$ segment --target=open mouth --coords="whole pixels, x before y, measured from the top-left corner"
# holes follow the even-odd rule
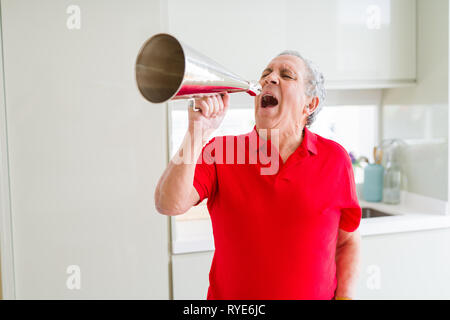
[[[274,107],[278,105],[278,99],[273,96],[269,94],[266,94],[262,97],[261,102],[261,107],[265,108],[268,107]]]

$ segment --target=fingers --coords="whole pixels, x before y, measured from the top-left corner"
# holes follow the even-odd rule
[[[218,94],[217,98],[219,106],[219,111],[218,115],[221,115],[223,113],[224,109],[224,103],[222,97],[219,95]]]
[[[195,100],[195,107],[201,110],[202,115],[207,118],[213,118],[222,115],[226,109],[228,105],[229,96],[227,92],[224,94],[220,94],[210,95],[196,99]]]
[[[211,97],[212,103],[213,101],[214,108],[214,112],[212,116],[213,117],[217,117],[221,111],[221,107],[218,96],[216,95],[215,95]]]
[[[224,105],[224,109],[228,109],[227,108],[229,104],[229,96],[228,92],[225,92],[221,94],[222,100]]]
[[[210,104],[211,112],[210,117],[215,117],[216,112],[217,114],[217,109],[216,102],[215,102],[213,97],[212,96],[208,96],[207,99],[209,106]]]
[[[200,109],[203,116],[207,118],[209,118],[212,112],[211,107],[208,103],[206,99],[205,98],[201,98],[199,101],[199,103],[200,103],[198,108]]]
[[[223,113],[226,113],[228,109],[229,103],[229,94],[226,92],[220,96],[222,96],[223,109]]]

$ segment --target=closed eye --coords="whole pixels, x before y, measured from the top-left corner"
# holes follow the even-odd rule
[[[263,78],[269,75],[273,70],[270,68],[266,68],[262,73],[261,78]]]
[[[280,73],[281,74],[283,78],[287,78],[295,80],[296,78],[296,74],[289,69],[287,68],[283,68]]]

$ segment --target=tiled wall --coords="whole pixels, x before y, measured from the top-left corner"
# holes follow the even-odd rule
[[[449,31],[449,8],[448,1],[442,0],[430,1],[418,0],[417,35],[417,86],[407,88],[387,89],[384,93],[382,111],[382,135],[384,139],[391,139],[396,138],[404,140],[406,144],[401,150],[402,163],[408,179],[408,191],[444,200],[448,199],[448,89]]]

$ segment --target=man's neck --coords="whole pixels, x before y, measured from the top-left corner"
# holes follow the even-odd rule
[[[284,163],[294,151],[301,145],[303,138],[303,130],[304,126],[300,126],[296,128],[289,130],[280,130],[279,153]]]
[[[300,125],[293,128],[285,129],[279,129],[277,133],[278,135],[278,145],[279,153],[284,163],[288,159],[291,154],[301,145],[303,139],[304,125]],[[269,129],[267,132],[267,139],[272,140],[272,135],[276,133]]]

